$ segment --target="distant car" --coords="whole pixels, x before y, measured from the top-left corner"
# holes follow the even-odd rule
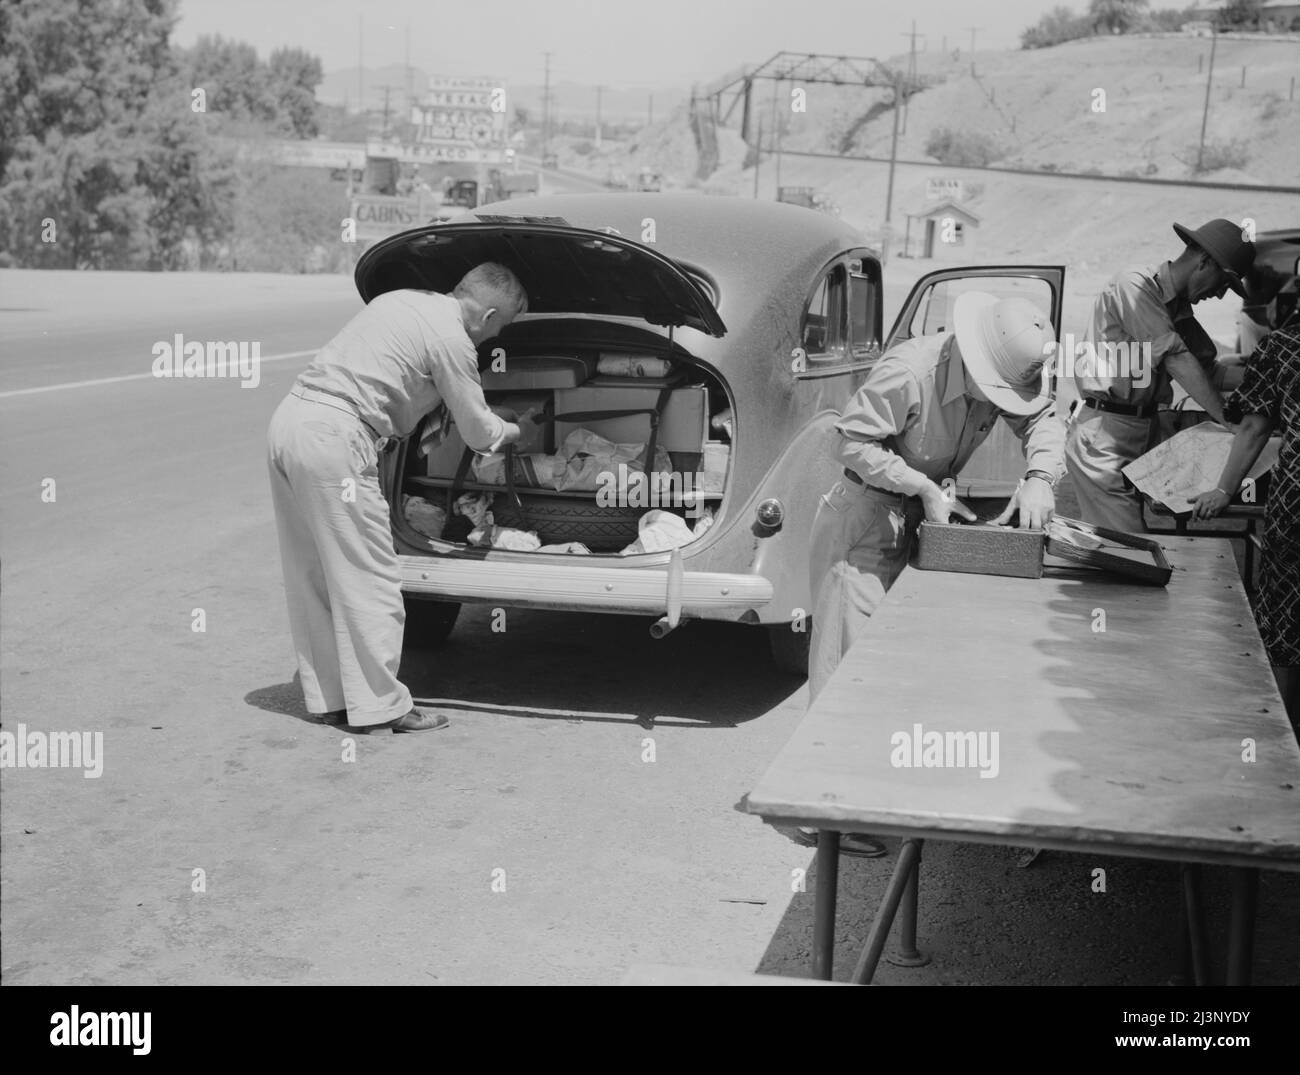
[[[1297,290],[1300,286],[1300,228],[1259,232],[1256,236],[1256,256],[1251,272],[1247,278],[1248,294],[1238,318],[1238,352],[1244,356],[1252,353],[1265,336],[1274,328],[1295,305]]]
[[[637,190],[643,192],[659,192],[662,188],[662,175],[652,168],[644,168],[639,171],[637,186]]]
[[[1212,36],[1214,31],[1213,25],[1210,21],[1200,20],[1196,20],[1183,23],[1180,27],[1180,31],[1184,34],[1197,37]]]
[[[552,170],[558,168],[558,156],[554,153],[545,153],[542,158],[542,168]]]
[[[787,670],[806,671],[811,527],[821,496],[842,474],[830,453],[840,412],[887,347],[915,335],[952,331],[954,301],[966,289],[1021,296],[1037,303],[1059,331],[1065,268],[1039,265],[941,269],[918,281],[888,335],[883,330],[882,267],[857,230],[825,213],[752,199],[630,193],[615,200],[600,194],[519,199],[478,207],[469,222],[421,227],[377,242],[360,257],[354,279],[363,301],[399,287],[449,291],[470,266],[498,261],[515,271],[529,294],[529,311],[479,350],[487,401],[543,418],[522,423],[530,441],[513,488],[473,481],[454,432],[437,445],[428,419],[381,459],[381,479],[390,502],[411,646],[440,641],[452,630],[462,602],[653,616],[655,637],[692,618],[765,627],[774,663]],[[675,472],[705,474],[696,499],[674,494],[654,505],[688,526],[687,540],[624,553],[648,520],[646,503],[601,504],[595,491],[560,491],[535,478],[566,430],[586,428],[657,458],[645,442],[652,427]],[[536,532],[546,545],[581,542],[590,552],[522,551],[468,544],[468,523],[451,513],[440,537],[419,533],[403,514],[404,496],[419,497],[447,511],[461,491],[492,492],[496,525]],[[1018,443],[1001,424],[958,478],[958,495],[1010,495],[1025,465]],[[650,215],[656,220],[656,242],[637,242]],[[608,373],[641,367],[640,379]],[[1005,432],[1010,453],[994,443]]]
[[[607,171],[605,182],[606,187],[610,189],[621,190],[629,189],[630,183],[626,174],[622,171],[617,169],[612,168]]]

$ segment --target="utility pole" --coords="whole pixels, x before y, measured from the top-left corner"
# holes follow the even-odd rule
[[[363,39],[363,17],[359,13],[358,18],[358,108],[363,115],[366,111],[364,94]]]
[[[902,34],[902,36],[910,38],[910,47],[908,71],[909,85],[914,84],[916,73],[916,45],[917,33],[915,20],[913,20],[911,32]],[[904,113],[902,121],[902,133],[906,134],[907,124],[908,97],[904,96]]]
[[[971,69],[973,76],[975,72],[975,59],[974,61],[976,33],[981,28],[977,27],[968,27],[971,37],[971,45],[970,49],[971,57]]]
[[[405,29],[405,62],[404,67],[406,107],[409,113],[410,102],[412,95],[412,80],[410,60],[411,36],[410,22],[408,19]]]
[[[596,123],[595,144],[597,149],[601,148],[602,140],[602,127],[601,112],[602,96],[604,88],[602,84],[596,87]]]
[[[771,149],[771,143],[775,142],[779,134],[781,118],[778,112],[778,91],[780,83],[778,79],[773,79],[772,114],[772,132],[769,136],[769,149]],[[778,185],[774,190],[774,197],[779,197],[779,170],[776,179]],[[761,139],[759,146],[761,155]]]
[[[775,174],[776,192],[776,196],[779,200],[780,194],[782,157],[783,124],[778,120],[776,131],[776,170]]]
[[[384,94],[383,119],[381,141],[387,143],[389,132],[390,94],[392,87],[386,84],[382,87]]]
[[[1199,175],[1202,166],[1204,142],[1211,94],[1215,52],[1217,44],[1217,27],[1212,27],[1212,41],[1206,90],[1198,150],[1196,170]]]
[[[884,230],[881,247],[881,261],[883,265],[888,260],[891,235],[891,224],[892,200],[899,128],[899,119],[901,84],[901,80],[895,83],[894,106],[894,117],[887,191],[887,199],[885,211]]]
[[[759,193],[759,177],[761,165],[762,145],[763,128],[761,114],[760,115],[758,121],[757,139],[755,149],[754,179],[753,196],[757,200]]]
[[[545,68],[543,102],[543,117],[542,148],[543,166],[549,150],[550,124],[550,59],[552,54],[549,50],[544,53]]]

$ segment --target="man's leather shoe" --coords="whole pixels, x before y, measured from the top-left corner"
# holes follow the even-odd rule
[[[388,730],[395,734],[431,730],[438,730],[449,726],[449,719],[443,714],[413,709],[400,717],[385,723],[367,726],[347,726],[349,731],[365,734],[371,732]]]
[[[319,715],[319,722],[331,726],[344,726],[347,722],[347,713],[346,709],[327,712]]]
[[[449,718],[442,714],[417,709],[413,708],[410,712],[382,727],[391,728],[393,734],[429,730],[437,730],[447,727],[450,723]]]

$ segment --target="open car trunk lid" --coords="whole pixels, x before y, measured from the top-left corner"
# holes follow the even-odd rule
[[[579,314],[637,318],[658,326],[688,326],[715,337],[725,336],[726,328],[710,298],[680,265],[646,246],[618,236],[559,223],[477,222],[429,225],[395,235],[372,246],[358,260],[355,283],[364,302],[394,289],[411,288],[449,293],[468,271],[482,262],[498,262],[514,272],[529,295],[529,314]]]

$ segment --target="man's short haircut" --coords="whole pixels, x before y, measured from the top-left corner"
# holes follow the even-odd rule
[[[478,265],[468,272],[455,287],[453,294],[458,298],[472,298],[486,308],[512,309],[519,315],[527,312],[528,300],[526,291],[514,273],[499,263],[486,262]]]

